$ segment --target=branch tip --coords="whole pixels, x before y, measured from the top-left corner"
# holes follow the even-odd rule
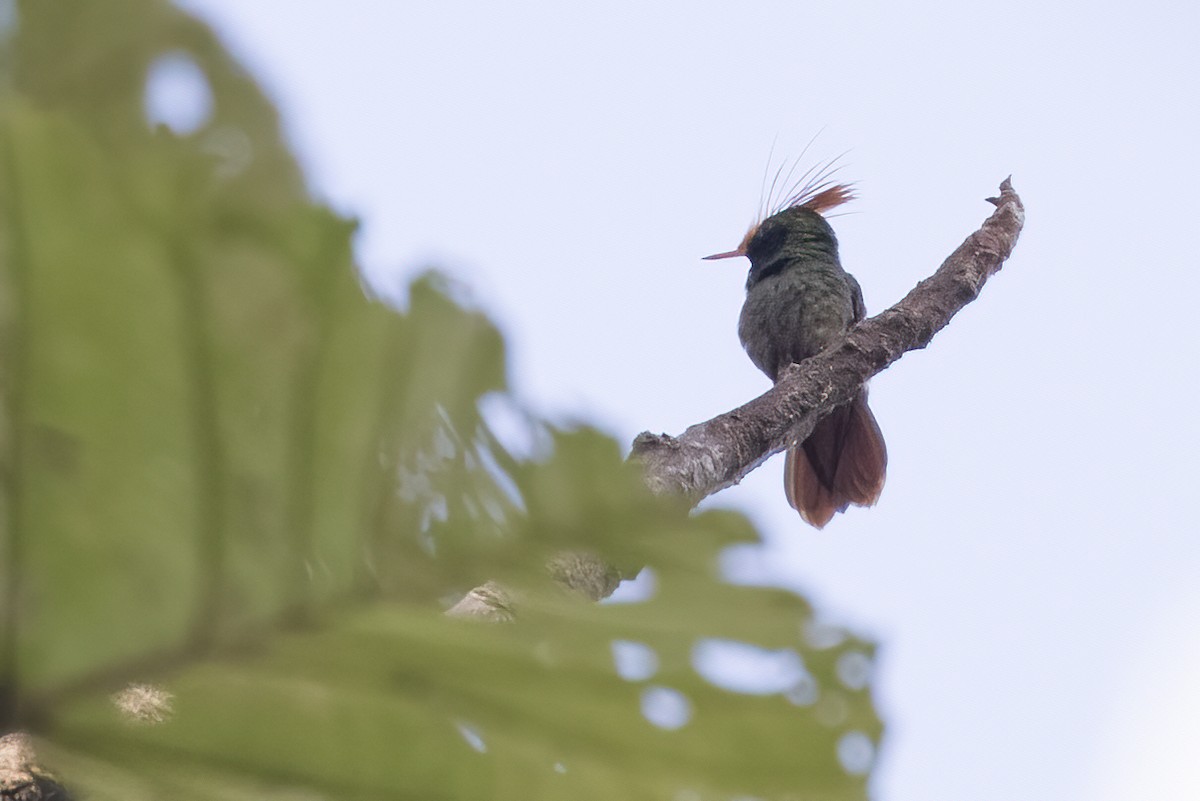
[[[632,445],[632,456],[637,456],[653,450],[665,447],[669,448],[676,444],[677,440],[673,437],[664,433],[662,434],[654,434],[648,431],[644,431],[635,438]]]
[[[1001,192],[999,196],[985,198],[986,201],[999,208],[1007,204],[1011,204],[1015,206],[1017,212],[1023,212],[1023,205],[1019,197],[1013,188],[1011,174],[1001,182],[1000,187]]]

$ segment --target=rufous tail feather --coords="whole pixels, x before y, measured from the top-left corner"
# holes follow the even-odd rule
[[[865,391],[851,403],[838,409],[819,422],[808,438],[788,449],[785,464],[785,488],[788,500],[805,521],[819,529],[824,527],[836,513],[845,511],[848,505],[871,506],[879,499],[886,477],[887,453],[882,433],[868,406]]]

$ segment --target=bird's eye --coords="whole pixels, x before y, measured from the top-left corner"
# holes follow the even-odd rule
[[[761,260],[771,255],[782,246],[786,235],[784,228],[778,225],[764,225],[752,230],[745,241],[744,250],[751,260]]]

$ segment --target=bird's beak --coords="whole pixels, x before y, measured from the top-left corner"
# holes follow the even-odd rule
[[[727,252],[715,254],[703,257],[703,260],[715,260],[722,259],[745,256],[745,251],[741,248]]]

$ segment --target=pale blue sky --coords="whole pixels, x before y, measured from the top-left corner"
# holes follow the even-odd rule
[[[808,593],[827,613],[881,640],[877,699],[890,727],[873,789],[884,801],[1070,801],[1200,797],[1194,759],[1200,751],[1200,543],[1193,508],[1200,427],[1193,409],[1197,372],[1197,178],[1200,11],[1185,4],[916,3],[543,3],[189,0],[182,4],[210,21],[282,108],[287,130],[318,194],[363,219],[360,258],[374,279],[387,283],[434,262],[461,278],[507,331],[515,386],[537,408],[556,417],[594,420],[626,441],[642,429],[673,432],[744,402],[768,386],[741,351],[735,334],[746,264],[698,261],[700,256],[735,246],[756,211],[767,153],[791,157],[820,129],[814,160],[842,153],[862,198],[833,222],[872,313],[890,305],[933,269],[991,210],[983,200],[1009,172],[1028,206],[1028,225],[1013,259],[927,351],[909,355],[873,382],[872,402],[891,451],[889,482],[878,507],[840,517],[821,533],[804,527],[784,501],[777,461],[712,501],[747,510],[772,539],[768,554],[740,554],[737,569],[764,571]]]

